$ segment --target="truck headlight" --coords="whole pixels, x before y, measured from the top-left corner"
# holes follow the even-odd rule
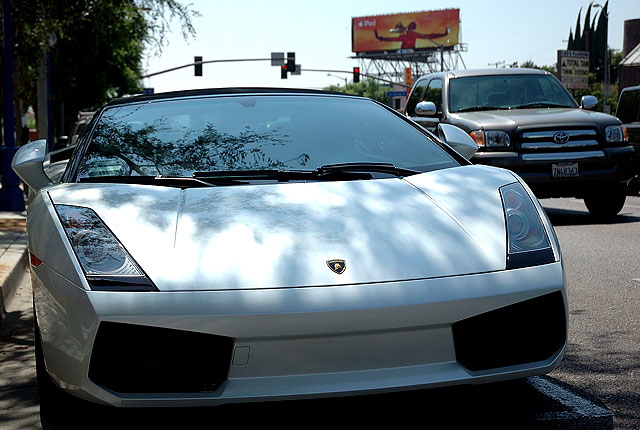
[[[625,140],[625,134],[622,126],[618,125],[613,125],[615,126],[610,126],[606,127],[605,132],[605,137],[607,142],[621,142]]]
[[[479,147],[505,147],[510,146],[510,139],[509,134],[504,131],[498,130],[475,130],[470,133],[470,135],[474,140]]]

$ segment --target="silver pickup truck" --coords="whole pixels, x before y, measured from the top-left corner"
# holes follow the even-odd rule
[[[523,178],[539,198],[554,197],[582,197],[589,212],[596,217],[606,218],[618,215],[625,203],[628,182],[633,176],[632,162],[634,151],[627,139],[625,129],[616,117],[592,111],[598,102],[593,96],[584,96],[580,106],[552,73],[534,69],[505,68],[497,69],[452,71],[429,74],[418,79],[412,88],[405,111],[406,115],[427,129],[435,131],[439,123],[453,124],[468,132],[479,147],[471,161],[478,164],[487,164],[512,170]]]

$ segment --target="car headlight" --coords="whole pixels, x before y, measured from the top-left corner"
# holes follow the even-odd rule
[[[605,137],[607,142],[621,142],[625,140],[625,134],[622,125],[615,125],[606,127],[605,132]]]
[[[474,140],[479,147],[505,147],[510,146],[510,139],[509,134],[504,131],[498,130],[475,130],[470,133],[470,135]]]
[[[507,256],[507,269],[511,269],[550,263],[556,261],[550,242],[548,234],[536,209],[528,193],[520,183],[514,183],[500,188],[505,213],[508,243]]]
[[[67,236],[82,268],[89,284],[93,290],[153,291],[157,290],[144,274],[122,245],[101,220],[94,211],[88,208],[64,205],[56,205],[56,209]]]

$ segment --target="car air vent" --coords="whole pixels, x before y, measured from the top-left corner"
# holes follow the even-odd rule
[[[233,340],[228,337],[178,330],[110,322],[102,322],[99,327],[92,353],[88,378],[97,384],[115,392],[126,393],[193,393],[216,390],[227,378],[233,347]]]

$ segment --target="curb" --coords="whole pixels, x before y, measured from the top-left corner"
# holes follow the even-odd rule
[[[7,216],[3,213],[0,217],[0,323],[4,321],[11,307],[13,301],[17,294],[16,289],[28,271],[28,257],[27,234],[24,228],[24,217],[16,216]]]

